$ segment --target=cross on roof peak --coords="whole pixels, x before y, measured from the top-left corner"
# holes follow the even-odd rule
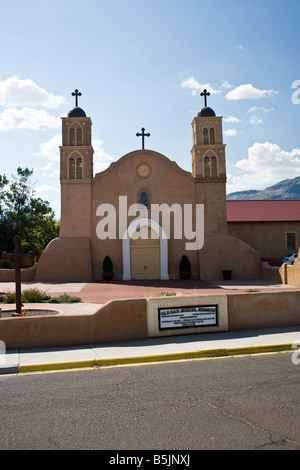
[[[144,149],[144,138],[146,137],[150,137],[150,133],[145,134],[145,128],[143,128],[141,129],[142,133],[137,133],[136,135],[137,137],[142,136],[142,149]]]
[[[75,104],[77,108],[78,106],[78,97],[83,95],[82,94],[82,93],[77,90],[79,89],[75,89],[75,90],[72,94],[72,96],[75,96]]]
[[[210,96],[210,92],[209,92],[205,89],[204,88],[203,92],[200,93],[201,96],[204,96],[204,99],[205,107],[207,107],[207,97]]]

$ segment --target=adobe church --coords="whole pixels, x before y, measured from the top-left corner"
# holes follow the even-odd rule
[[[179,265],[182,255],[187,255],[191,264],[191,278],[207,280],[222,279],[222,270],[232,270],[232,279],[257,279],[262,277],[262,265],[258,253],[244,242],[228,234],[226,200],[226,169],[225,146],[223,142],[222,119],[207,104],[208,91],[203,90],[205,105],[192,122],[191,172],[185,171],[167,157],[155,151],[144,149],[145,128],[141,131],[142,149],[130,152],[111,164],[108,169],[93,175],[92,120],[78,104],[79,91],[75,89],[76,105],[62,120],[62,143],[60,150],[61,217],[60,236],[50,242],[42,254],[37,267],[37,281],[88,282],[102,280],[102,261],[108,254],[113,262],[114,280],[158,280],[179,279]],[[186,250],[192,238],[186,238],[184,227],[180,227],[171,209],[169,233],[163,228],[162,213],[159,220],[151,219],[151,207],[165,205],[172,209],[175,205],[184,211],[186,204],[195,209],[199,205],[204,208],[204,218],[202,226],[203,246]],[[105,214],[100,208],[114,208],[116,216],[115,225],[115,237],[99,235],[99,225]],[[123,214],[133,204],[143,208],[142,217],[137,214]],[[182,238],[176,235],[179,227]],[[184,216],[180,222],[184,225]]]

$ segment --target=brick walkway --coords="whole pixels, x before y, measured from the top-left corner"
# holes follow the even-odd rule
[[[64,293],[81,297],[82,303],[76,304],[28,304],[24,305],[25,308],[55,310],[62,314],[86,314],[93,313],[97,307],[111,300],[139,298],[145,298],[159,296],[163,293],[175,293],[178,295],[188,295],[242,293],[250,289],[262,291],[268,291],[297,290],[296,287],[273,283],[262,280],[225,282],[221,281],[209,282],[197,280],[174,280],[170,281],[112,281],[108,283],[103,282],[85,283],[64,283],[60,284],[40,283],[33,282],[27,283],[22,283],[22,290],[36,288],[48,293],[52,298]],[[4,292],[9,291],[14,292],[14,283],[0,283],[0,291]],[[13,304],[0,304],[0,308],[4,311],[16,308]]]
[[[220,282],[221,286],[220,285],[199,280],[174,280],[170,281],[112,281],[108,283],[102,282],[89,283],[85,284],[78,294],[83,302],[98,303],[103,303],[115,299],[138,298],[142,298],[154,296],[159,296],[163,293],[175,293],[183,295],[217,294],[236,293],[243,291],[247,291],[247,289],[256,288],[260,291],[270,290],[271,289],[276,291],[290,289],[292,290],[297,289],[291,286],[278,285],[264,281],[237,281],[232,285]]]
[[[195,280],[189,280],[181,281],[176,281],[112,281],[108,283],[101,282],[84,284],[85,285],[78,294],[83,302],[98,303],[104,303],[113,299],[142,298],[161,295],[163,293],[175,293],[184,295],[218,293],[225,293],[223,289],[203,281]]]

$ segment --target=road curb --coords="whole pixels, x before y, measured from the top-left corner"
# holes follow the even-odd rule
[[[251,354],[259,354],[277,352],[292,351],[293,343],[281,343],[283,344],[236,347],[232,348],[223,348],[208,350],[201,350],[186,352],[158,354],[120,357],[116,358],[97,358],[89,360],[60,362],[52,363],[19,365],[18,372],[23,373],[37,372],[74,369],[91,368],[97,368],[122,365],[150,363],[180,361],[195,359],[201,359],[217,357],[226,357]]]

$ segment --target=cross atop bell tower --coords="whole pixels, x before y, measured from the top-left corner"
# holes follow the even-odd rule
[[[207,97],[211,95],[205,88],[200,94],[204,99],[204,106],[199,112],[192,122],[193,136],[193,146],[191,151],[192,157],[192,174],[195,179],[197,203],[203,203],[207,214],[213,214],[205,228],[206,234],[216,234],[227,233],[226,193],[226,175],[225,152],[225,144],[223,144],[222,117],[216,115],[213,109],[207,106]]]
[[[200,93],[201,96],[204,96],[204,102],[206,108],[207,106],[207,97],[210,96],[210,92],[209,92],[205,89],[204,88],[203,92]]]
[[[79,89],[75,89],[75,90],[72,94],[72,96],[75,96],[75,106],[78,107],[78,97],[82,96],[82,93],[77,90]]]
[[[93,158],[94,150],[92,144],[92,122],[90,117],[87,117],[85,111],[78,106],[78,98],[83,94],[76,89],[71,94],[75,99],[75,107],[69,111],[66,117],[62,117],[62,145],[60,148],[60,171],[61,193],[61,215],[60,236],[67,237],[80,237],[85,236],[91,229],[91,184],[93,177]]]
[[[216,115],[213,109],[207,106],[207,98],[212,94],[205,88],[199,95],[204,98],[204,106],[194,119],[192,124],[193,128],[193,143],[192,154],[193,176],[208,181],[225,180],[225,145],[223,144],[222,117]]]
[[[61,170],[61,179],[75,180],[86,179],[91,179],[93,176],[93,151],[91,137],[91,129],[92,123],[90,118],[86,116],[86,114],[84,110],[78,106],[78,98],[83,94],[76,89],[71,95],[75,97],[75,108],[71,109],[67,115],[67,117],[62,117],[62,136],[61,159],[62,163]]]

